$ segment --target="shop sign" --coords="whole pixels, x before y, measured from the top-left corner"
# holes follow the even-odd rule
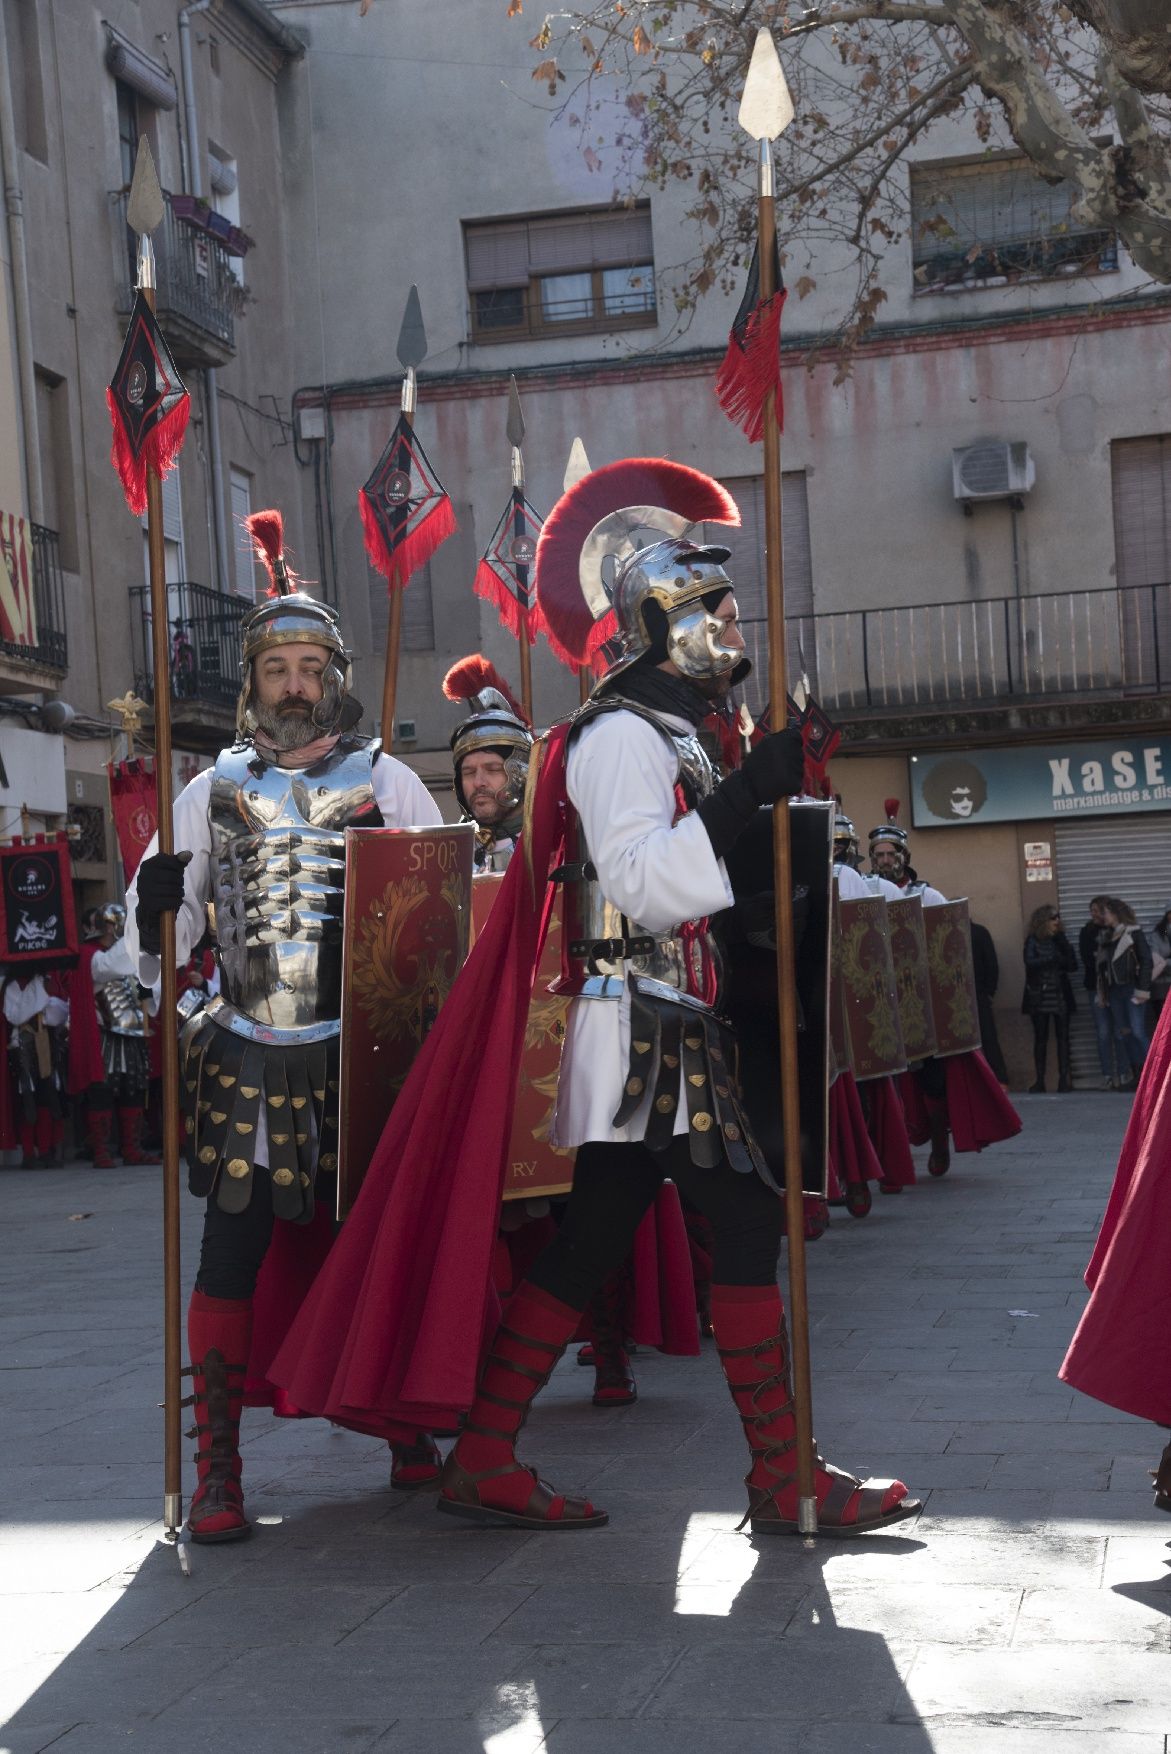
[[[1154,736],[1130,736],[1111,741],[1073,742],[911,757],[910,778],[913,823],[916,827],[981,825],[992,822],[1171,810],[1171,739]]]

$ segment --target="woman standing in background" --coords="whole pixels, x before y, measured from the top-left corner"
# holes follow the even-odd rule
[[[1069,976],[1078,968],[1077,954],[1067,937],[1059,913],[1052,905],[1044,905],[1034,912],[1024,947],[1025,985],[1021,1010],[1033,1020],[1035,1081],[1029,1093],[1044,1093],[1049,1032],[1051,1020],[1056,1042],[1058,1093],[1073,1091],[1070,1056],[1070,1019],[1077,1005]]]

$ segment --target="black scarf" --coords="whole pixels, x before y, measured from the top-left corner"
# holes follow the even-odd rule
[[[605,690],[606,696],[622,698],[659,714],[666,714],[685,720],[697,728],[715,709],[715,704],[688,678],[670,673],[642,661],[623,673]]]

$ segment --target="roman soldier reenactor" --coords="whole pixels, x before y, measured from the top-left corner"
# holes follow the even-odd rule
[[[445,1465],[439,1508],[471,1521],[540,1530],[597,1527],[608,1519],[593,1503],[554,1492],[515,1456],[516,1436],[596,1290],[624,1256],[665,1175],[713,1222],[711,1313],[720,1359],[750,1447],[748,1523],[765,1535],[796,1529],[795,1421],[784,1311],[776,1280],[783,1202],[752,1137],[738,1087],[736,1041],[722,1016],[721,962],[712,918],[735,905],[723,858],[762,808],[800,788],[804,756],[797,732],[769,735],[718,785],[694,731],[746,667],[726,549],[697,542],[701,523],[738,521],[734,502],[713,479],[659,460],[614,464],[577,482],[546,521],[537,553],[537,602],[560,644],[579,664],[612,635],[605,672],[584,709],[548,735],[523,840],[492,914],[398,1098],[354,1210],[273,1370],[301,1406],[371,1410],[416,1426],[440,1408],[467,1421]],[[519,1054],[544,922],[559,889],[564,899],[568,989],[573,996],[560,1072],[554,1140],[577,1151],[574,1188],[558,1235],[515,1291],[479,1374],[477,1354]],[[820,1528],[828,1533],[871,1531],[905,1519],[919,1509],[899,1480],[863,1482],[819,1461],[815,1478]],[[445,1288],[419,1321],[420,1300],[437,1281]],[[377,1313],[359,1291],[362,1284],[378,1284]]]
[[[338,1059],[346,827],[436,824],[441,812],[416,774],[355,730],[363,711],[350,692],[350,661],[335,609],[302,590],[285,564],[280,513],[262,512],[247,521],[273,583],[268,599],[245,616],[236,742],[184,789],[174,806],[175,855],[159,854],[153,841],[130,888],[128,938],[144,983],[156,978],[161,913],[176,912],[177,960],[182,967],[203,937],[213,902],[221,990],[188,1019],[181,1037],[181,1103],[189,1186],[207,1204],[199,1267],[187,1316],[196,1415],[198,1483],[188,1516],[193,1541],[227,1541],[250,1533],[243,1506],[238,1435],[242,1404],[267,1404],[284,1413],[300,1410],[278,1399],[264,1369],[289,1319],[254,1318],[254,1296],[262,1263],[294,1308],[330,1244],[336,1189]],[[434,1481],[437,1455],[428,1437],[416,1433],[416,1452],[397,1455],[392,1484],[406,1487]]]
[[[631,1340],[690,1357],[699,1352],[697,1325],[690,1308],[691,1287],[677,1270],[691,1255],[684,1219],[675,1190],[667,1188],[644,1224],[639,1248],[608,1277],[582,1318],[579,1361],[594,1369],[593,1404],[606,1407],[634,1404],[638,1395],[626,1343]],[[463,818],[477,826],[476,875],[489,876],[506,871],[523,827],[525,789],[534,736],[523,709],[493,665],[479,653],[459,661],[443,678],[446,698],[466,701],[471,711],[451,735],[455,789]],[[556,1232],[557,1218],[547,1198],[505,1200],[502,1208],[500,1265],[507,1259],[507,1270],[497,1272],[497,1291],[505,1298]],[[639,1295],[636,1257],[651,1285]]]

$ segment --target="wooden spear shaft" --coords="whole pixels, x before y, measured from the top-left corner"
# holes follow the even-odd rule
[[[801,1150],[800,1099],[797,1048],[796,963],[792,905],[793,884],[788,799],[773,805],[775,913],[780,1034],[780,1077],[785,1165],[785,1201],[789,1272],[789,1318],[797,1442],[798,1523],[801,1534],[816,1534],[815,1475]],[[770,726],[775,732],[787,724],[787,683],[782,532],[782,486],[780,433],[775,414],[775,389],[770,389],[765,403],[763,431]],[[762,179],[758,218],[760,294],[762,301],[775,295],[776,230],[774,202]]]
[[[403,589],[401,587],[390,591],[388,630],[381,717],[381,741],[383,751],[388,753],[393,749],[396,698],[401,639]]]
[[[176,1538],[183,1522],[181,1471],[181,1365],[179,1120],[179,1091],[176,930],[174,913],[166,912],[160,916],[161,964],[161,1039],[163,1155],[164,1350],[164,1525],[168,1537]],[[169,854],[174,851],[169,629],[161,478],[152,466],[147,469],[147,528],[153,659],[158,851]],[[144,296],[153,311],[155,305],[154,287],[143,285]]]

